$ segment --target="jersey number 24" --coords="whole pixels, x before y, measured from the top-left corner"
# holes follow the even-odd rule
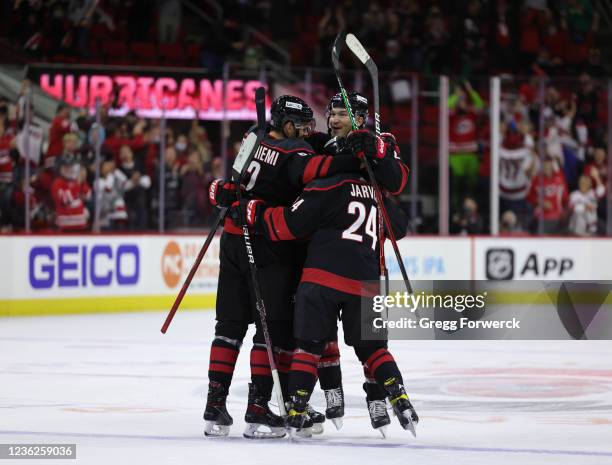
[[[355,241],[362,243],[364,242],[364,234],[372,238],[371,248],[375,250],[377,239],[377,210],[376,206],[372,205],[366,219],[366,215],[367,207],[361,202],[353,201],[348,204],[348,213],[351,215],[357,215],[357,217],[353,223],[346,229],[342,232],[342,238]],[[365,221],[365,228],[362,227]]]

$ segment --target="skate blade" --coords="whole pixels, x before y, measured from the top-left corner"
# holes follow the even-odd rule
[[[337,418],[330,419],[336,428],[337,432],[338,431],[342,428],[343,424],[343,418],[341,417]]]
[[[248,423],[243,434],[244,437],[250,439],[270,439],[283,438],[286,434],[286,429],[283,427],[271,427],[266,425],[253,423]],[[262,430],[258,429],[262,426]]]
[[[407,412],[402,413],[402,415],[405,419],[407,423],[402,423],[402,425],[405,430],[409,430],[416,439],[416,432],[415,428],[416,424],[412,419],[411,414],[408,410]]]
[[[314,423],[312,427],[308,429],[310,429],[312,434],[318,435],[323,433],[324,432],[324,428],[323,423]]]
[[[312,428],[301,428],[299,429],[291,427],[289,428],[288,429],[289,435],[291,439],[307,439],[312,437]]]
[[[382,434],[383,439],[386,439],[387,437],[387,425],[385,425],[375,429],[380,432],[381,436]]]
[[[228,436],[230,427],[227,425],[219,425],[212,421],[206,421],[205,423],[204,432],[205,436],[210,437],[223,437]]]

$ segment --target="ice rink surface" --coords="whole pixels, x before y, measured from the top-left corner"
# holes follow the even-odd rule
[[[165,313],[146,313],[0,319],[0,443],[77,443],[77,463],[92,464],[284,464],[382,464],[556,464],[612,464],[612,341],[394,341],[389,345],[404,374],[405,384],[421,419],[416,440],[394,420],[385,441],[370,426],[361,385],[363,373],[353,351],[341,344],[342,364],[347,410],[343,429],[339,432],[327,421],[324,435],[297,443],[284,440],[253,441],[242,438],[249,369],[250,332],[238,362],[227,406],[235,421],[228,439],[212,439],[202,436],[209,346],[214,330],[214,312],[179,312],[166,336],[159,332]],[[312,404],[323,408],[323,396],[318,390]]]

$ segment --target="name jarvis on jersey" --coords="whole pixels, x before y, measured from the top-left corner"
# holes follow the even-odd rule
[[[363,185],[359,184],[351,184],[351,190],[350,195],[354,197],[365,198],[369,198],[375,200],[375,196],[374,189],[372,186]]]

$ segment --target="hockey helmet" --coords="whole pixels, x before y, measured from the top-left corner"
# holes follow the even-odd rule
[[[354,117],[361,116],[364,120],[364,125],[366,124],[368,116],[368,101],[366,97],[357,92],[352,92],[347,95]],[[330,113],[333,108],[345,108],[344,100],[341,93],[337,93],[332,97],[327,106],[326,111],[329,124],[329,117]]]
[[[271,126],[278,130],[282,130],[283,126],[289,121],[293,123],[297,129],[307,129],[313,132],[315,123],[313,116],[313,112],[309,105],[303,100],[297,97],[288,95],[283,95],[274,101],[271,108]]]

